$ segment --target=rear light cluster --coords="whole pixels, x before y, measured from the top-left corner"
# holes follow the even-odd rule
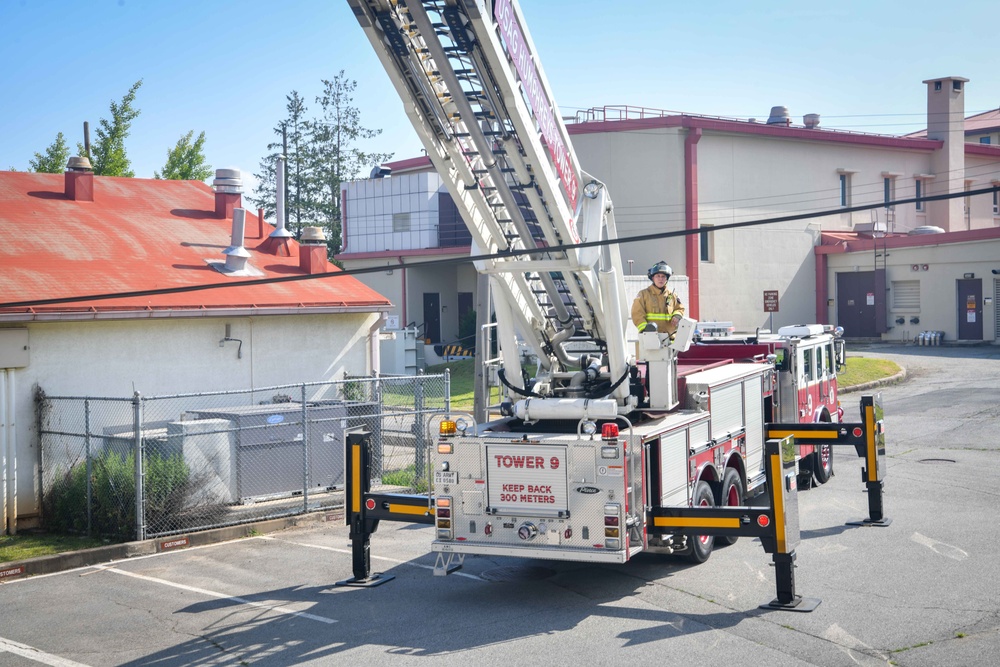
[[[454,531],[452,519],[452,498],[445,496],[436,497],[435,504],[437,538],[443,540],[450,540],[454,539]]]
[[[621,504],[613,503],[609,503],[604,506],[604,515],[605,549],[618,551],[621,547]]]

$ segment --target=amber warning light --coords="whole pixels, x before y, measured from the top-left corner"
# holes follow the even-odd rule
[[[439,429],[439,434],[442,436],[452,436],[456,434],[457,430],[456,422],[452,420],[444,420],[440,422]]]

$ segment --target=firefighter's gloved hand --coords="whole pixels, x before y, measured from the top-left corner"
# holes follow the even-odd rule
[[[643,333],[648,332],[654,332],[654,333],[658,331],[657,325],[653,321],[646,324],[643,330]]]
[[[683,317],[679,314],[675,314],[674,316],[673,314],[672,321],[675,323],[679,323],[682,318]]]

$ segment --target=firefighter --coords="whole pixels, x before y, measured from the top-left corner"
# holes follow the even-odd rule
[[[663,260],[655,264],[648,270],[647,274],[652,284],[637,294],[631,309],[631,319],[640,332],[647,331],[657,331],[673,335],[681,318],[685,312],[684,306],[675,293],[667,288],[667,283],[672,273],[670,266]]]

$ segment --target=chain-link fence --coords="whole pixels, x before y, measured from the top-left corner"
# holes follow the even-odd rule
[[[42,521],[49,530],[101,535],[117,539],[142,539],[342,507],[345,476],[344,434],[359,427],[371,433],[373,488],[418,492],[426,491],[426,415],[448,407],[450,383],[447,375],[350,377],[334,382],[285,385],[251,390],[144,397],[138,392],[131,398],[45,396],[41,390],[37,396],[41,450]]]

